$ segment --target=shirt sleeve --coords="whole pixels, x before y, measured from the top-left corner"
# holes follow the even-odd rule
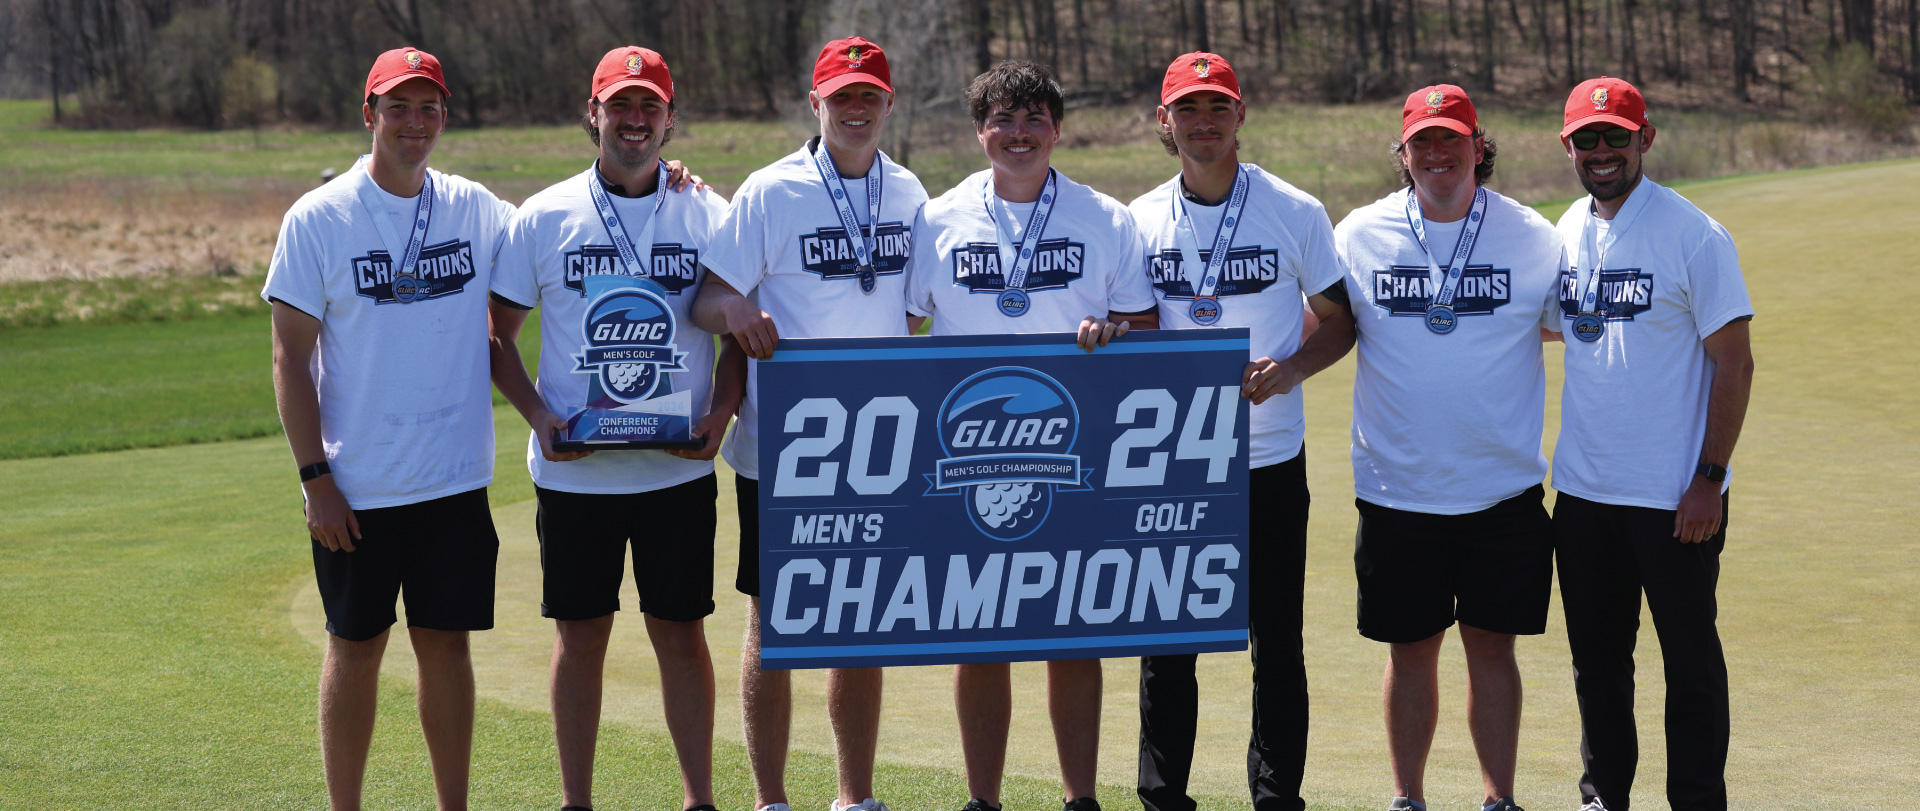
[[[1548,286],[1541,314],[1540,326],[1548,331],[1559,333],[1564,332],[1560,302],[1560,286],[1569,269],[1568,255],[1563,242],[1559,247],[1556,264],[1552,276],[1552,281]],[[1555,231],[1556,238],[1559,233]]]
[[[766,267],[766,233],[768,224],[763,213],[763,193],[750,181],[737,192],[731,205],[715,229],[706,253],[701,262],[708,270],[743,295],[751,293],[764,278]]]
[[[1332,225],[1323,208],[1316,207],[1303,236],[1299,270],[1299,286],[1301,290],[1310,294],[1323,291],[1342,282],[1346,274],[1344,267],[1334,248]]]
[[[490,292],[514,305],[530,309],[541,301],[534,241],[535,224],[532,217],[523,212],[512,218],[504,229],[494,261]]]
[[[305,208],[296,207],[284,217],[261,296],[268,301],[279,300],[317,319],[323,319],[327,312],[324,251],[313,233]]]
[[[1121,232],[1117,241],[1120,255],[1116,264],[1115,274],[1108,288],[1108,311],[1116,313],[1143,313],[1155,311],[1157,304],[1145,267],[1145,254],[1142,238],[1131,214],[1123,209],[1114,220]]]
[[[908,265],[906,284],[906,309],[911,315],[923,317],[933,316],[935,308],[933,293],[935,283],[941,272],[943,264],[940,260],[933,231],[926,218],[927,205],[923,203],[917,210],[912,223],[912,248]]]
[[[1704,339],[1733,321],[1752,317],[1754,313],[1738,260],[1737,250],[1729,234],[1717,223],[1713,223],[1711,231],[1687,265],[1689,287],[1689,303],[1694,317],[1697,334]]]

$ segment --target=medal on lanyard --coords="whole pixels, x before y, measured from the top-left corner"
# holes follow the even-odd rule
[[[1583,228],[1579,265],[1575,270],[1576,274],[1583,269],[1589,274],[1586,284],[1581,286],[1582,292],[1578,313],[1573,324],[1573,334],[1579,340],[1590,343],[1599,340],[1605,333],[1606,318],[1599,308],[1598,295],[1605,256],[1623,233],[1636,219],[1640,208],[1624,204],[1612,221],[1603,245],[1596,238],[1597,225],[1595,214],[1590,203]]]
[[[1025,289],[1036,248],[1043,233],[1055,201],[1056,183],[1056,171],[1049,169],[1045,184],[1024,231],[1018,253],[1014,255],[1010,271],[1006,262],[1013,249],[996,213],[994,186],[990,177],[983,187],[983,201],[988,219],[994,224],[1005,289],[997,299],[998,309],[1007,317],[1021,317],[1029,311],[1030,299]]]
[[[368,176],[365,183],[359,187],[359,197],[388,250],[392,276],[391,289],[394,300],[402,304],[408,304],[429,296],[432,290],[423,284],[416,273],[417,263],[432,216],[434,195],[432,173],[427,173],[417,200],[412,229],[402,251],[397,255],[393,254],[394,246],[402,244],[393,230],[385,205],[373,192],[374,184],[367,165]],[[356,162],[355,169],[369,163],[369,156],[363,156]]]
[[[817,170],[832,198],[839,218],[856,258],[857,264],[855,270],[862,293],[871,294],[876,289],[877,277],[874,237],[877,233],[885,155],[876,151],[874,164],[870,167],[866,177],[866,189],[869,212],[869,227],[867,231],[862,230],[852,209],[842,180],[823,140],[814,151],[814,160]]]
[[[657,163],[657,167],[654,208],[643,226],[640,240],[636,242],[630,238],[601,181],[597,159],[587,178],[591,197],[599,218],[616,249],[628,276],[647,279],[651,275],[649,266],[655,229],[661,208],[668,192],[668,169],[663,161]],[[647,260],[643,262],[640,251],[645,251]]]
[[[1488,194],[1484,188],[1476,188],[1473,204],[1439,288],[1433,295],[1426,310],[1426,322],[1428,329],[1436,334],[1446,335],[1457,327],[1457,316],[1453,305],[1465,267],[1474,247],[1479,229],[1483,225]],[[1426,256],[1431,275],[1439,275],[1441,271],[1425,236],[1424,221],[1415,190],[1410,188],[1407,193],[1406,213],[1410,226]]]
[[[1248,175],[1244,167],[1237,167],[1235,179],[1222,222],[1217,229],[1209,258],[1203,266],[1198,257],[1197,238],[1182,195],[1176,193],[1173,200],[1176,232],[1184,266],[1189,269],[1201,268],[1201,277],[1196,283],[1192,278],[1193,270],[1188,270],[1189,280],[1196,294],[1189,311],[1191,319],[1204,327],[1219,323],[1224,310],[1215,293],[1248,195]]]

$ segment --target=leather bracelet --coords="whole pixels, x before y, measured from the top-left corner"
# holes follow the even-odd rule
[[[321,476],[330,474],[330,467],[327,462],[322,461],[312,465],[301,467],[299,471],[302,483],[310,481]]]

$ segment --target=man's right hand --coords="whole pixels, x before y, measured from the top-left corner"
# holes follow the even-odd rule
[[[577,460],[592,455],[593,451],[557,451],[553,445],[555,436],[564,433],[568,427],[566,419],[543,409],[529,422],[538,440],[543,459],[553,462],[564,462]]]
[[[772,316],[759,308],[752,300],[741,295],[727,300],[722,309],[727,329],[750,358],[765,360],[771,358],[779,337]]]
[[[332,474],[326,474],[304,483],[303,489],[307,497],[305,511],[311,537],[321,543],[330,551],[355,552],[354,541],[362,537],[355,515],[335,483]]]

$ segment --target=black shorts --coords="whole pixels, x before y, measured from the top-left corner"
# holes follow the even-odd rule
[[[736,474],[736,497],[739,531],[739,556],[735,582],[736,590],[743,594],[756,598],[760,596],[760,580],[758,550],[759,520],[758,511],[759,481]]]
[[[312,543],[317,583],[327,618],[326,631],[348,641],[366,641],[378,636],[396,622],[395,601],[404,597],[408,627],[453,631],[487,630],[493,626],[495,571],[499,545],[484,488],[408,505],[353,511],[361,532],[353,552],[329,550],[315,538]]]
[[[1544,633],[1551,593],[1553,542],[1551,522],[1543,504],[1544,488],[1537,484],[1520,494],[1479,512],[1457,515],[1437,515],[1392,509],[1355,499],[1360,514],[1354,559],[1359,588],[1358,630],[1366,638],[1389,643],[1416,643],[1443,631],[1456,622],[1496,633],[1527,635]]]
[[[679,622],[695,621],[712,614],[717,487],[715,475],[710,474],[675,486],[636,494],[582,494],[537,488],[536,530],[540,541],[543,582],[542,616],[558,620],[585,620],[606,616],[620,610],[620,592],[628,544],[633,548],[632,567],[640,599],[640,610],[657,619]]]

